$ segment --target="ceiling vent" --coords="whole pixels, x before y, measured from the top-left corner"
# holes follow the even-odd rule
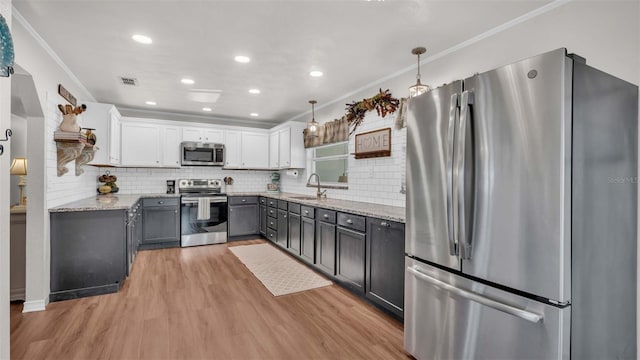
[[[137,79],[133,78],[125,77],[120,77],[122,85],[133,86],[137,86]]]

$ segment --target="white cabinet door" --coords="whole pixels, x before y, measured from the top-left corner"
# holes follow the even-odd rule
[[[265,133],[242,132],[242,168],[255,169],[267,169],[269,166],[269,134]]]
[[[225,148],[225,168],[238,168],[242,167],[242,154],[241,156],[242,148],[241,144],[242,138],[241,131],[225,131],[225,142],[224,140]]]
[[[109,163],[113,165],[119,165],[121,162],[121,150],[120,115],[115,107],[110,111],[109,132],[109,146],[108,150],[109,154]]]
[[[291,132],[291,128],[286,128],[279,131],[279,168],[287,169],[291,167],[291,138],[290,140]]]
[[[203,142],[214,143],[220,143],[220,144],[224,143],[224,133],[222,130],[210,129],[205,129],[203,133]]]
[[[182,130],[182,141],[186,141],[203,142],[202,137],[203,129],[199,128],[195,128],[185,127]]]
[[[269,169],[277,169],[280,167],[279,156],[279,132],[275,132],[270,135],[269,142]]]
[[[288,137],[290,144],[288,147],[289,154],[288,157],[290,164],[283,167],[290,168],[296,168],[301,169],[306,167],[306,154],[307,152],[304,146],[303,131],[307,124],[292,122],[289,128],[289,135]],[[282,139],[282,133],[281,136]]]
[[[160,127],[152,124],[123,122],[121,125],[121,146],[122,150],[121,157],[121,162],[123,166],[131,166],[156,167],[160,166],[161,157],[160,156]]]
[[[161,128],[161,136],[162,141],[161,142],[162,160],[161,165],[164,167],[180,167],[180,128],[173,126],[165,126]]]

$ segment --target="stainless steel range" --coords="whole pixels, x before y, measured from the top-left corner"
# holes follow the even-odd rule
[[[222,180],[218,179],[180,179],[178,182],[178,191],[181,195],[181,247],[204,245],[223,243],[227,242],[227,218],[228,214],[226,194],[222,193]]]

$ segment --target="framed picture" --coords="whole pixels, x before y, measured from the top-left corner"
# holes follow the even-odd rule
[[[391,156],[391,128],[386,128],[384,129],[376,130],[355,135],[355,152],[354,154],[356,159],[379,157],[386,157]]]

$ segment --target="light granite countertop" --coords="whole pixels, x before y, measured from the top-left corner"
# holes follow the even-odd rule
[[[312,195],[289,193],[251,192],[228,192],[227,196],[261,196],[275,199],[279,199],[311,206],[334,210],[347,212],[360,215],[368,216],[405,223],[405,214],[405,208],[393,206],[337,199],[325,198],[318,200]],[[314,199],[300,199],[297,197],[310,197]]]
[[[163,197],[180,197],[180,194],[151,193],[153,194],[114,194],[98,195],[65,204],[49,209],[49,212],[65,212],[88,211],[111,210],[125,210],[130,209],[140,198]]]
[[[314,197],[302,194],[288,193],[250,192],[228,192],[227,196],[260,196],[292,202],[310,206],[351,213],[365,216],[369,216],[399,222],[405,222],[405,208],[385,205],[327,198],[321,200],[313,199],[301,199],[298,197]],[[125,210],[130,209],[140,198],[161,197],[180,197],[180,194],[151,193],[153,194],[116,194],[98,195],[65,204],[49,209],[49,212],[64,212],[87,211],[112,210]]]

